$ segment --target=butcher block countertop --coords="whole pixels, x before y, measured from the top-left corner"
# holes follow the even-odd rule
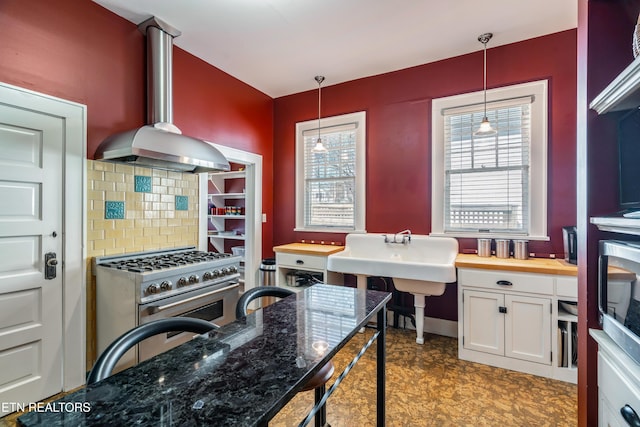
[[[456,261],[456,267],[461,268],[471,268],[497,270],[527,272],[545,274],[550,274],[572,276],[577,276],[577,266],[560,259],[540,258],[530,258],[526,260],[520,260],[512,258],[505,259],[494,257],[480,257],[474,254],[458,254]],[[609,271],[608,275],[610,280],[626,280],[631,281],[636,279],[635,273],[617,267],[609,266]]]
[[[577,266],[569,263],[563,260],[547,258],[531,258],[524,260],[520,260],[512,258],[504,259],[493,256],[489,257],[480,257],[474,254],[458,254],[456,261],[456,267],[461,268],[472,268],[498,270],[516,271],[546,274],[577,276]]]
[[[273,247],[274,252],[310,255],[326,256],[344,250],[344,246],[328,245],[304,243],[292,243]]]

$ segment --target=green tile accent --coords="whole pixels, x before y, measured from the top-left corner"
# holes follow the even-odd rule
[[[150,193],[152,190],[152,177],[148,176],[140,176],[136,175],[134,178],[134,186],[135,192],[143,192]]]
[[[175,210],[188,210],[188,196],[181,196],[177,195],[176,197],[175,195]]]
[[[105,219],[125,219],[125,201],[105,201]]]

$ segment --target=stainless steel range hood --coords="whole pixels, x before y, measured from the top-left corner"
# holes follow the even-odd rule
[[[209,143],[198,139],[182,135],[181,131],[172,123],[172,60],[173,38],[179,36],[181,32],[153,16],[137,26],[146,35],[147,43],[147,121],[149,125],[110,136],[101,143],[95,152],[95,159],[121,162],[148,167],[194,173],[216,171],[230,171],[229,163],[222,153]]]

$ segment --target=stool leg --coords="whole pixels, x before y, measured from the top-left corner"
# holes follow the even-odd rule
[[[326,421],[326,404],[321,407],[321,408],[315,415],[315,427],[322,427],[329,426]],[[322,398],[324,394],[326,389],[324,384],[314,389],[315,397],[315,404],[317,404]]]

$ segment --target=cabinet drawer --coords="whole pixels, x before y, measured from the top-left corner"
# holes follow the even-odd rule
[[[524,273],[508,271],[491,270],[469,269],[462,268],[458,270],[458,285],[505,291],[505,290],[548,295],[553,295],[554,291],[554,280],[553,276],[538,274]],[[502,281],[508,283],[504,285],[497,284]]]
[[[569,276],[556,276],[556,295],[559,297],[567,297],[577,299],[578,295],[577,288],[577,277]]]
[[[301,269],[310,268],[322,270],[326,269],[326,257],[322,256],[305,255],[286,253],[276,253],[276,262],[278,266],[286,266]]]
[[[607,402],[612,410],[612,415],[619,421],[621,425],[627,425],[620,413],[620,409],[628,405],[640,416],[640,393],[625,377],[617,367],[606,354],[598,352],[598,384],[600,397]]]

